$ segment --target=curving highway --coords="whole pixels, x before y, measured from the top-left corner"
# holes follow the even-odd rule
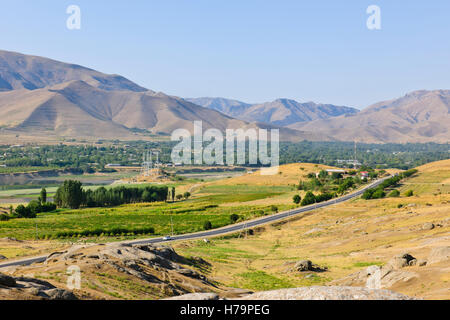
[[[147,244],[164,243],[183,240],[190,240],[207,238],[220,236],[237,232],[279,221],[321,208],[344,202],[357,197],[363,194],[365,190],[378,186],[385,180],[392,177],[385,177],[387,178],[380,179],[354,192],[347,195],[324,202],[287,211],[256,219],[216,229],[200,232],[175,236],[172,237],[168,240],[162,237],[140,240],[127,241],[121,242],[128,244]],[[40,257],[27,258],[25,259],[0,263],[0,269],[3,268],[13,266],[28,265],[45,261],[48,256],[38,256]]]

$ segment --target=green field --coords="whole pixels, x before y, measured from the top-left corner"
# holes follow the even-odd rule
[[[36,167],[31,166],[27,167],[0,167],[0,174],[20,173],[36,172],[41,171],[54,170],[59,169],[59,167],[53,166],[42,166]]]
[[[231,223],[230,214],[238,214],[241,220],[254,218],[274,213],[272,206],[247,206],[233,203],[263,198],[280,194],[283,188],[261,187],[248,187],[232,191],[226,185],[223,188],[205,188],[209,195],[200,195],[196,199],[172,203],[158,203],[132,204],[111,208],[88,208],[76,210],[60,209],[55,212],[38,214],[37,219],[14,219],[0,223],[0,237],[14,237],[18,239],[60,239],[79,238],[96,239],[106,237],[117,237],[121,239],[167,235],[172,233],[172,222],[174,234],[180,234],[201,231],[206,221],[210,221],[214,229]],[[294,207],[289,205],[280,205],[277,210],[284,210]],[[219,205],[227,202],[226,206]],[[154,232],[149,231],[153,228]]]

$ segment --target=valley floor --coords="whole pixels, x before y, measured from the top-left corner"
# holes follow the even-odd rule
[[[383,280],[382,287],[414,297],[429,299],[450,299],[450,160],[419,166],[419,173],[405,181],[399,189],[401,197],[370,200],[358,199],[311,212],[291,220],[212,240],[208,243],[202,241],[176,242],[173,249],[185,258],[184,263],[199,274],[207,277],[208,283],[196,284],[191,291],[227,291],[231,288],[257,291],[320,285],[364,286],[361,275],[370,266],[382,266],[384,271],[396,255],[408,253],[417,259],[417,265],[400,267],[390,273],[389,281]],[[195,192],[195,197],[217,201],[222,204],[212,210],[227,209],[227,216],[232,212],[234,203],[241,208],[259,206],[278,205],[281,209],[292,201],[293,185],[304,174],[318,169],[313,165],[300,170],[299,164],[283,167],[279,176],[268,179],[255,174],[205,184]],[[189,292],[190,280],[176,275],[172,277],[166,272],[154,274],[161,282],[161,291],[157,294],[145,293],[145,284],[129,275],[114,274],[113,278],[105,276],[113,270],[99,262],[92,261],[87,270],[91,286],[83,294],[89,293],[85,298],[101,297],[138,299],[140,297],[159,298],[172,295],[165,284],[177,288],[179,280],[183,287],[179,291]],[[58,269],[51,271],[46,266],[11,270],[17,275],[31,272],[61,285],[65,283],[64,262],[58,262]],[[320,268],[313,271],[299,272],[295,266],[301,260],[310,260]],[[9,257],[24,255],[12,251],[29,244],[32,249],[33,242],[14,243],[12,239],[2,239],[9,243]],[[62,251],[68,243],[55,241],[34,243],[43,245],[35,253],[48,250],[51,243],[58,243]],[[404,195],[407,190],[413,190],[414,194],[411,198]],[[96,271],[96,264],[104,271]],[[90,262],[89,253],[83,253]],[[140,285],[132,287],[135,280]],[[245,191],[245,185],[253,186]],[[0,247],[5,250],[1,241]]]

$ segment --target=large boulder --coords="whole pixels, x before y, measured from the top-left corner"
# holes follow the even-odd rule
[[[425,223],[422,227],[423,230],[433,230],[435,227],[436,226],[432,223]]]
[[[294,267],[295,270],[300,272],[311,271],[312,271],[312,261],[308,260],[303,260],[298,262],[297,262]]]
[[[306,272],[310,271],[315,272],[323,272],[328,270],[327,267],[320,267],[319,265],[313,264],[313,262],[309,260],[301,260],[303,261],[298,261],[294,266],[294,271],[302,272]]]
[[[45,294],[52,300],[77,300],[76,296],[71,292],[63,289],[55,288],[53,289],[52,289],[45,291]]]
[[[401,269],[401,268],[409,266],[414,265],[417,263],[417,259],[408,253],[404,253],[396,256],[391,259],[386,265],[390,266],[394,269]]]
[[[12,287],[16,286],[16,281],[13,277],[6,275],[2,273],[0,273],[0,286],[11,287]]]

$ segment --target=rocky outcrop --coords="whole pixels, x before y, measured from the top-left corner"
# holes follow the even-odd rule
[[[414,300],[414,298],[388,290],[378,290],[359,287],[331,286],[315,286],[311,287],[295,288],[269,291],[257,292],[237,298],[224,298],[212,293],[201,293],[189,294],[167,299],[165,300],[183,300],[187,301],[192,300]]]
[[[441,247],[433,248],[429,254],[427,264],[434,264],[450,260],[450,246],[445,246],[447,247]]]
[[[392,267],[394,269],[399,269],[404,267],[416,265],[417,261],[418,260],[408,253],[404,253],[396,256],[391,259],[387,264],[387,265]]]
[[[420,276],[415,272],[404,270],[401,269],[408,266],[418,265],[417,259],[407,253],[394,256],[386,265],[382,267],[374,265],[355,273],[349,275],[341,279],[333,281],[332,284],[336,285],[351,286],[364,286],[375,289],[390,288],[396,284],[403,282],[407,282]],[[424,266],[423,261],[419,262]]]
[[[219,300],[220,298],[218,294],[212,293],[191,293],[193,294],[189,294],[178,296],[165,299],[166,300],[181,300],[188,301],[193,300],[197,301],[214,300]]]
[[[387,290],[378,290],[359,287],[355,287],[335,286],[331,287],[319,286],[312,286],[314,287],[309,287],[259,292],[243,297],[242,300],[412,300],[413,298]]]
[[[70,291],[56,287],[48,282],[37,279],[22,277],[13,277],[0,273],[0,297],[3,299],[8,299],[8,297],[14,298],[27,299],[63,300],[77,300],[76,296]]]
[[[293,271],[303,272],[307,272],[309,271],[316,272],[323,272],[328,270],[328,268],[326,267],[320,267],[319,265],[313,264],[313,262],[309,260],[304,260],[297,262],[294,266]]]

